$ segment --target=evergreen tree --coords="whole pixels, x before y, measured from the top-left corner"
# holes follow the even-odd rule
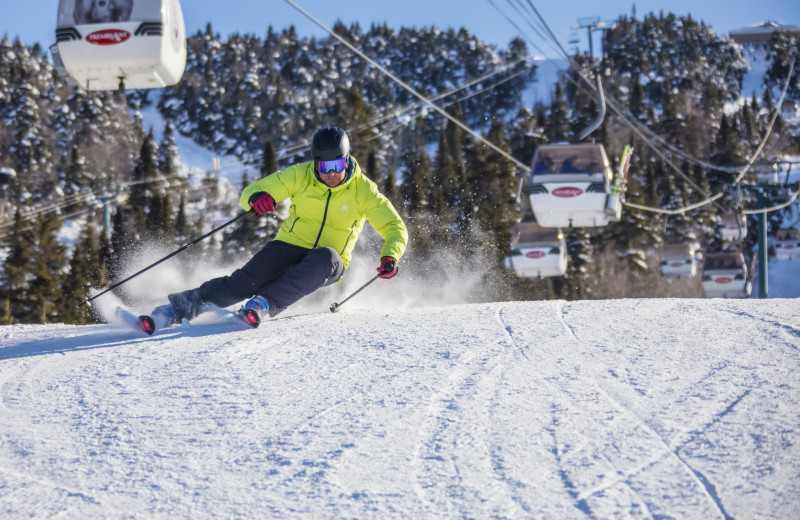
[[[715,163],[723,165],[731,165],[740,162],[743,157],[743,152],[738,129],[735,124],[727,115],[723,115],[720,121],[719,129],[712,146],[714,154],[713,159]],[[717,171],[719,172],[710,172],[709,178],[712,184],[712,189],[719,189],[721,183],[726,183],[732,180],[731,175],[725,172]]]
[[[378,181],[378,167],[376,154],[372,151],[370,151],[367,157],[365,168],[362,168],[362,173],[368,178],[374,181]]]
[[[444,132],[444,139],[448,152],[450,166],[445,165],[442,184],[444,199],[447,204],[455,209],[455,226],[463,233],[469,233],[470,221],[473,212],[474,200],[472,196],[467,168],[465,146],[466,142],[465,133],[459,126],[448,120],[445,125]],[[464,119],[460,103],[456,103],[447,110],[458,120]]]
[[[112,231],[110,241],[111,249],[112,253],[110,257],[109,268],[109,272],[111,279],[116,279],[120,278],[123,272],[125,259],[132,253],[133,245],[133,240],[125,224],[126,217],[123,208],[118,208],[115,212],[112,219]]]
[[[479,219],[482,228],[492,234],[489,238],[492,251],[497,253],[497,261],[499,267],[510,240],[510,227],[520,217],[515,202],[516,178],[514,165],[498,153],[482,143],[474,143],[467,152],[468,161],[467,166],[472,199],[477,209],[475,218]],[[505,129],[501,122],[495,121],[485,138],[507,153],[508,147]]]
[[[428,200],[430,201],[429,208],[432,212],[441,215],[444,210],[448,207],[452,207],[457,200],[458,194],[458,190],[456,174],[450,153],[450,149],[445,132],[439,133],[439,144],[436,159],[436,165],[432,173],[432,181],[429,187],[429,191]]]
[[[89,173],[86,170],[86,165],[85,160],[77,147],[73,147],[70,153],[70,160],[62,181],[65,199],[69,200],[69,198],[81,192],[83,188],[88,187],[90,183]],[[77,204],[71,203],[65,209],[66,212],[71,212],[78,208]]]
[[[171,246],[173,241],[174,233],[171,215],[172,214],[168,195],[161,196],[157,195],[151,198],[150,207],[145,219],[145,227],[148,238],[158,241],[167,246]]]
[[[410,132],[408,149],[403,153],[402,160],[406,171],[400,188],[402,193],[404,202],[409,211],[413,212],[427,206],[428,202],[426,198],[431,182],[431,164],[430,159],[423,145],[422,133],[419,128],[412,127]]]
[[[551,101],[549,114],[544,127],[545,133],[550,142],[556,142],[568,140],[569,136],[569,125],[570,117],[568,108],[561,83],[557,82],[555,88]]]
[[[639,78],[638,70],[632,74],[632,81],[631,90],[629,98],[629,110],[637,119],[642,117],[644,111],[643,108],[645,93]]]
[[[181,192],[180,195],[178,211],[175,217],[174,229],[175,233],[175,242],[184,242],[189,236],[188,223],[186,213],[186,197],[184,192]]]
[[[625,207],[619,223],[609,225],[615,228],[623,228],[623,240],[620,246],[640,249],[648,249],[653,246],[659,244],[661,233],[661,218],[657,215],[630,207]],[[629,178],[626,186],[625,199],[633,203],[645,206],[653,201],[658,201],[656,189],[656,165],[638,153],[633,154],[629,171]],[[638,173],[638,175],[631,175],[631,173]]]
[[[230,258],[240,254],[254,250],[257,244],[263,243],[266,234],[265,229],[268,215],[259,216],[253,212],[238,221],[230,232],[223,234],[223,249]],[[241,181],[241,190],[251,183],[246,172],[244,172]]]
[[[398,210],[402,209],[402,201],[400,191],[396,185],[397,181],[396,178],[394,165],[390,163],[386,168],[386,174],[381,185],[381,191]]]
[[[463,129],[448,119],[445,124],[445,133],[446,141],[449,147],[449,153],[456,175],[460,179],[466,179],[466,171],[465,173],[466,164],[464,148],[465,144],[465,133]],[[464,117],[460,103],[456,103],[447,108],[447,112],[453,116],[456,120],[463,121]]]
[[[15,214],[13,226],[5,244],[9,251],[8,255],[2,265],[2,278],[0,278],[0,286],[3,304],[0,313],[0,322],[8,324],[20,321],[27,322],[30,312],[30,305],[28,295],[29,285],[33,275],[31,265],[35,255],[33,247],[35,243],[35,236],[28,221],[21,216],[21,212],[18,208]]]
[[[66,247],[58,241],[58,231],[60,227],[60,218],[54,214],[45,214],[40,219],[37,234],[36,246],[32,256],[33,274],[27,297],[31,307],[30,321],[34,323],[46,323],[51,322],[59,318],[58,305],[63,299],[63,294],[60,289],[61,281],[63,275],[62,270],[67,262]]]
[[[347,129],[354,155],[366,159],[370,153],[374,152],[373,143],[373,126],[370,122],[374,115],[374,111],[367,103],[357,84],[354,84],[341,92],[341,97],[338,97],[331,113],[331,119],[337,126]]]
[[[61,290],[63,298],[59,305],[61,320],[66,323],[79,324],[89,323],[92,319],[89,306],[85,305],[78,308],[79,303],[84,301],[90,296],[89,289],[94,285],[101,286],[105,285],[105,276],[100,262],[99,247],[92,219],[89,217],[82,239],[76,243],[69,265],[69,271],[62,281]]]
[[[267,176],[279,170],[276,153],[275,150],[274,145],[271,139],[265,140],[260,170],[260,173],[262,178]]]
[[[567,248],[569,259],[567,271],[564,278],[565,283],[562,287],[561,293],[561,297],[571,300],[582,300],[588,297],[586,287],[587,271],[586,266],[592,257],[590,238],[586,228],[570,228],[566,235]]]
[[[162,140],[157,150],[157,170],[164,176],[169,178],[180,174],[181,168],[181,164],[176,141],[174,124],[168,120],[165,125]]]
[[[768,47],[767,59],[770,65],[764,80],[767,89],[774,88],[782,89],[787,79],[791,64],[794,63],[794,67],[787,91],[786,98],[796,100],[800,99],[800,54],[800,37],[797,32],[781,31],[776,31],[773,35]]]
[[[442,185],[444,200],[448,207],[456,207],[464,199],[464,194],[467,190],[465,179],[463,173],[464,159],[462,147],[457,144],[454,145],[449,142],[447,135],[447,127],[440,137],[440,147],[444,149],[439,152],[438,169],[436,177],[436,181]],[[462,167],[461,176],[458,167],[459,163]],[[454,138],[458,139],[459,134],[452,134]]]
[[[153,183],[157,176],[156,165],[156,152],[152,128],[142,142],[140,153],[133,170],[133,179],[128,204],[135,218],[135,230],[142,233],[146,228],[145,214],[149,211],[152,193],[155,189]]]
[[[10,112],[14,115],[14,123],[11,128],[13,133],[13,142],[10,152],[14,161],[13,166],[18,172],[24,172],[41,183],[48,180],[45,166],[50,160],[49,148],[43,130],[46,126],[38,99],[41,94],[34,85],[26,80],[16,87],[14,96],[11,100]],[[37,191],[36,198],[43,197],[50,194]]]
[[[94,287],[105,287],[108,283],[111,273],[113,262],[113,252],[110,240],[110,229],[108,235],[104,230],[99,235],[97,257],[97,269],[92,272]]]

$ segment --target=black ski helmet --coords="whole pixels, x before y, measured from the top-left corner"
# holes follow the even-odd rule
[[[311,145],[312,158],[316,162],[322,160],[331,160],[343,157],[349,157],[350,151],[350,144],[349,139],[345,131],[339,127],[329,126],[319,130],[314,134]]]

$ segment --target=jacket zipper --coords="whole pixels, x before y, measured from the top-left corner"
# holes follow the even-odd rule
[[[329,205],[330,200],[332,193],[330,189],[329,189],[322,221],[320,229],[318,235],[314,244],[313,249],[317,247],[326,221]]]
[[[348,244],[350,239],[353,236],[354,230],[355,225],[356,227],[357,221],[358,220],[354,221],[351,227],[351,230],[340,253],[340,255],[343,255],[346,248]]]
[[[294,227],[299,219],[299,216],[295,218],[290,227],[288,232],[290,233],[292,232]],[[294,204],[292,204],[289,209],[291,212],[292,208],[295,208],[296,210],[296,205]]]

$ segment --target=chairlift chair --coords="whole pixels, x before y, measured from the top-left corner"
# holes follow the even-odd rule
[[[560,229],[547,229],[532,221],[524,221],[513,224],[511,231],[511,256],[505,259],[506,267],[522,278],[537,278],[565,275],[567,267],[567,250],[565,238]]]
[[[179,0],[60,0],[59,4],[55,44],[50,48],[57,70],[82,88],[92,91],[103,90],[160,88],[178,83],[185,69],[187,48],[184,20]]]

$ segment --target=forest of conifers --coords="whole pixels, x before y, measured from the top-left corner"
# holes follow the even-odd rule
[[[157,91],[90,93],[69,87],[56,73],[42,46],[29,47],[7,35],[0,39],[0,254],[0,324],[95,321],[88,307],[77,307],[95,288],[103,288],[127,273],[126,260],[150,243],[173,250],[237,214],[239,198],[222,189],[213,168],[194,179],[181,165],[176,136],[179,132],[214,153],[246,164],[234,188],[309,157],[308,146],[315,129],[332,123],[348,130],[357,161],[399,210],[411,231],[410,247],[402,262],[404,270],[485,272],[484,301],[512,299],[703,296],[696,281],[666,283],[652,266],[664,241],[693,240],[705,251],[721,247],[714,230],[721,212],[749,202],[729,186],[734,178],[727,168],[745,162],[766,133],[798,45],[797,35],[777,34],[768,45],[746,50],[701,22],[667,13],[640,18],[622,17],[603,36],[603,57],[596,64],[585,55],[573,56],[590,73],[601,73],[606,96],[618,105],[625,117],[609,113],[590,138],[604,145],[613,164],[626,143],[635,146],[625,199],[649,207],[678,208],[702,199],[704,193],[725,192],[719,201],[673,217],[625,207],[621,221],[601,229],[566,229],[570,267],[563,277],[520,281],[504,268],[511,225],[523,217],[514,199],[519,173],[514,164],[434,111],[424,109],[417,99],[335,40],[302,37],[291,28],[259,35],[234,35],[223,40],[210,26],[190,37],[187,69],[179,85]],[[483,43],[464,30],[362,28],[338,24],[333,30],[521,163],[529,164],[537,144],[574,141],[598,114],[597,98],[567,66],[553,86],[537,84],[537,65],[524,41],[515,38],[504,50]],[[175,260],[190,269],[197,261],[236,268],[275,232],[281,217],[248,218],[193,248],[193,255]],[[763,161],[800,153],[800,131],[778,115],[764,148]],[[763,85],[756,92],[742,92],[748,52],[768,62]],[[141,118],[143,109],[157,109],[166,123],[157,140]],[[800,100],[800,75],[793,73],[786,97]],[[80,231],[70,243],[58,238],[66,224]],[[646,140],[631,129],[630,120],[652,131]],[[532,84],[549,95],[530,101]],[[770,213],[770,228],[780,227],[782,216]],[[755,238],[749,237],[740,247],[750,255]]]

